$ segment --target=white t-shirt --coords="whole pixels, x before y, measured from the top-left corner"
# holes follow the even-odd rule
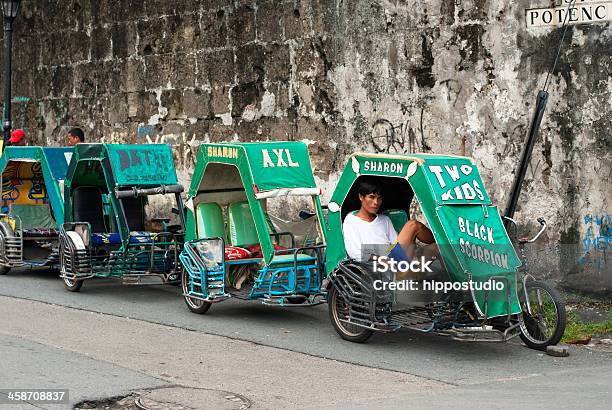
[[[346,215],[343,225],[343,233],[346,252],[349,257],[358,261],[362,261],[362,251],[364,252],[364,256],[373,254],[380,255],[386,254],[390,245],[396,242],[398,236],[389,217],[384,215],[377,215],[373,222],[368,222],[351,213]]]

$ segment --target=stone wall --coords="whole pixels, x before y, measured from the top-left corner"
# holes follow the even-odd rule
[[[113,142],[165,142],[173,144],[182,178],[188,180],[199,141],[286,139],[308,141],[319,181],[329,196],[347,155],[353,151],[464,153],[475,158],[494,201],[503,207],[533,110],[536,95],[553,60],[561,34],[558,28],[527,29],[524,10],[533,7],[546,7],[560,0],[422,0],[207,0],[34,0],[25,2],[16,24],[14,69],[15,125],[26,129],[32,143],[60,145],[68,127],[81,124],[90,140]],[[562,280],[574,289],[603,292],[612,290],[611,240],[612,146],[610,118],[612,101],[612,31],[609,23],[571,26],[550,86],[551,98],[528,172],[517,215],[524,230],[536,231],[535,217],[544,216],[551,226],[535,253],[536,271]]]

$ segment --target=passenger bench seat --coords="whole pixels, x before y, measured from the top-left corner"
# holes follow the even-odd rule
[[[407,223],[408,219],[407,213],[401,209],[388,209],[384,211],[383,210],[382,214],[388,216],[391,220],[394,228],[398,234],[406,223]]]
[[[225,254],[224,256],[226,260],[236,260],[251,258],[251,252],[238,246],[233,246],[228,242],[225,227],[222,209],[217,203],[201,203],[196,206],[196,229],[198,238],[205,238],[222,237],[225,243]]]
[[[228,219],[230,241],[233,246],[238,246],[242,247],[259,243],[259,239],[249,204],[245,201],[235,202],[230,204],[228,210]]]

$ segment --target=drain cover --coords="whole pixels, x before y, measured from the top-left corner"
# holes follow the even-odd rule
[[[167,387],[149,391],[141,395],[135,402],[138,407],[145,410],[189,410],[207,408],[222,410],[238,410],[247,409],[251,406],[251,402],[246,398],[240,395],[222,390],[181,387]]]

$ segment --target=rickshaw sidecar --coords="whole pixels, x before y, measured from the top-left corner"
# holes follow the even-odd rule
[[[205,313],[211,304],[232,297],[259,301],[272,305],[300,305],[307,306],[320,303],[322,277],[324,273],[325,232],[322,223],[322,211],[319,197],[320,191],[315,184],[306,145],[298,142],[265,142],[261,143],[204,144],[200,148],[186,206],[187,213],[186,230],[187,242],[180,257],[184,267],[183,292],[187,306],[195,313]],[[274,212],[287,213],[288,204],[304,201],[315,215],[307,220],[289,221],[276,216]]]
[[[58,266],[58,251],[59,227],[63,222],[63,184],[73,148],[21,147],[7,147],[0,159],[0,168],[2,183],[2,208],[0,216],[0,273],[7,273],[11,268],[25,265],[34,266]]]
[[[463,340],[505,341],[525,330],[524,316],[531,311],[525,299],[530,281],[522,281],[517,287],[517,270],[521,263],[507,234],[497,208],[492,205],[476,167],[470,158],[421,154],[397,155],[358,153],[350,157],[328,206],[328,236],[329,240],[327,269],[332,283],[328,300],[332,323],[341,336],[351,341],[364,341],[376,330],[388,331],[406,327],[426,332],[442,333]],[[384,198],[381,211],[390,216],[398,233],[409,215],[411,202],[416,199],[434,237],[439,255],[438,265],[433,274],[421,275],[412,290],[398,291],[380,288],[383,283],[396,283],[390,287],[396,290],[399,276],[388,273],[375,272],[372,264],[362,263],[347,259],[342,229],[343,220],[347,213],[358,210],[360,205],[357,196],[360,177],[366,175],[377,176],[384,188]],[[541,343],[536,347],[559,342],[559,331]],[[425,291],[431,297],[414,301],[409,298],[419,294],[413,290]]]
[[[180,194],[184,190],[178,183],[170,147],[163,144],[135,145],[105,144],[80,144],[75,147],[74,154],[69,166],[65,186],[65,221],[60,230],[60,251],[61,273],[66,288],[71,291],[80,290],[83,280],[95,277],[121,278],[127,284],[145,283],[149,277],[160,279],[165,283],[179,281],[180,263],[178,257],[184,241],[184,216]],[[156,196],[157,210],[149,202],[149,198]],[[150,215],[161,210],[166,212],[161,215]],[[174,214],[170,214],[170,209],[174,209]]]

